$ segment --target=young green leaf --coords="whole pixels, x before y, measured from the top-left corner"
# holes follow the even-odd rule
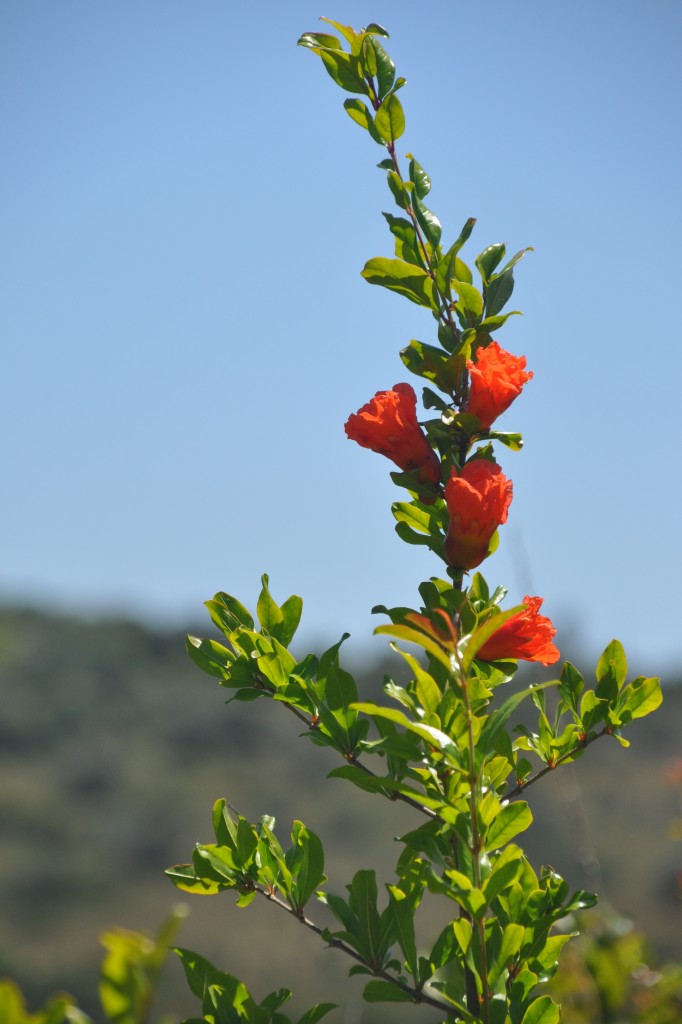
[[[421,200],[428,194],[431,188],[431,184],[430,177],[421,165],[411,154],[407,154],[410,159],[409,170],[409,174],[410,180],[414,182],[415,189],[414,189],[416,197]]]
[[[373,980],[368,982],[363,992],[363,999],[368,1002],[372,1003],[377,1002],[413,1002],[413,997],[409,994],[390,982],[381,980]]]
[[[493,276],[485,289],[485,307],[486,317],[494,316],[500,312],[511,296],[514,287],[513,268],[509,269]]]
[[[440,222],[436,216],[424,205],[419,197],[415,194],[412,200],[412,204],[417,220],[429,243],[434,251],[439,246],[442,233],[442,227]]]
[[[361,274],[370,284],[379,285],[403,295],[411,301],[419,305],[436,310],[438,308],[434,293],[433,283],[426,271],[404,261],[379,257],[368,260]]]
[[[372,115],[364,102],[357,99],[346,99],[343,105],[352,120],[368,131],[371,136],[377,144],[384,145],[383,141],[376,128]]]
[[[359,59],[351,54],[341,51],[323,49],[318,52],[325,67],[330,76],[344,91],[369,95],[369,89],[363,77]]]
[[[405,129],[405,118],[401,103],[396,93],[389,93],[384,99],[376,114],[375,121],[377,132],[386,143],[391,144],[401,137]]]
[[[257,603],[257,614],[260,625],[264,631],[276,635],[277,626],[283,621],[283,616],[281,610],[272,597],[269,591],[269,578],[266,573],[261,577],[262,587]]]
[[[220,679],[225,682],[230,682],[230,668],[235,659],[234,654],[222,645],[210,639],[203,639],[187,634],[186,641],[186,649],[193,661],[205,672]]]
[[[325,17],[320,17],[320,20],[332,25],[346,40],[346,41],[352,45],[358,34],[351,26],[348,26]]]
[[[553,1002],[549,996],[541,996],[532,1002],[523,1016],[521,1024],[559,1024],[560,1020],[560,1008]]]
[[[498,243],[489,246],[481,253],[476,258],[475,262],[480,274],[484,285],[486,285],[490,277],[498,265],[504,257],[506,250],[506,245],[503,243]]]
[[[378,93],[379,99],[383,100],[394,84],[395,80],[395,64],[375,37],[371,41],[375,51],[376,56]],[[380,33],[384,36],[388,33]],[[370,31],[369,26],[367,31]]]

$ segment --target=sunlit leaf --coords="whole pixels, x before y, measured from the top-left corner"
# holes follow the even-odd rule
[[[375,119],[376,128],[380,136],[388,143],[392,143],[404,133],[405,127],[405,118],[400,100],[395,93],[390,93],[383,101],[376,114]]]
[[[369,94],[369,89],[364,79],[358,58],[344,51],[322,50],[318,52],[327,71],[334,81],[344,90],[352,93]]]
[[[552,1001],[550,997],[545,995],[538,998],[533,1001],[526,1011],[522,1019],[521,1024],[559,1024],[560,1020],[560,1008]]]
[[[434,296],[433,282],[426,271],[404,261],[380,257],[376,257],[367,261],[361,275],[371,284],[380,285],[403,295],[416,304],[430,308],[438,308]]]

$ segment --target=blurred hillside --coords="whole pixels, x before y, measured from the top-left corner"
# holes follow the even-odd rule
[[[126,621],[85,621],[29,610],[7,608],[0,611],[0,864],[0,975],[13,975],[26,990],[31,1008],[55,988],[73,992],[88,1011],[97,1016],[98,934],[111,924],[153,930],[180,896],[163,875],[163,868],[189,859],[194,842],[211,840],[211,803],[222,795],[253,821],[266,812],[277,816],[280,838],[286,838],[295,816],[320,834],[327,848],[329,888],[339,891],[358,867],[376,867],[380,879],[389,880],[396,853],[391,837],[414,826],[413,812],[324,777],[336,763],[331,753],[299,738],[298,722],[272,702],[223,705],[228,695],[189,662],[179,633],[154,630]],[[659,712],[629,728],[630,749],[625,751],[614,741],[597,742],[580,761],[543,780],[527,794],[537,820],[525,844],[534,862],[550,862],[576,887],[596,888],[621,912],[636,919],[662,957],[682,956],[681,846],[666,839],[669,821],[679,815],[679,790],[664,784],[666,769],[681,754],[682,687],[664,679],[665,704]],[[244,979],[258,996],[283,985],[294,988],[296,1006],[302,1009],[317,1000],[349,1001],[344,1021],[360,1021],[362,979],[346,982],[347,964],[270,905],[236,909],[233,896],[185,899],[192,909],[179,940]],[[400,661],[387,653],[388,661],[354,667],[362,697],[378,698],[384,672],[399,673]],[[197,1011],[174,962],[169,965],[163,1007],[179,1016]],[[389,1015],[394,1022],[410,1011],[400,1006]]]

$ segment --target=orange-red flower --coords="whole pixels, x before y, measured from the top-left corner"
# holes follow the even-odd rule
[[[497,342],[491,341],[487,347],[478,349],[475,361],[468,360],[467,365],[470,375],[470,391],[466,411],[478,417],[484,429],[488,429],[499,415],[505,411],[521,391],[524,384],[533,377],[533,373],[525,371],[526,357],[517,357],[501,348]]]
[[[465,570],[477,567],[488,554],[490,542],[497,528],[506,521],[513,493],[512,482],[506,478],[498,465],[483,459],[473,459],[465,464],[460,473],[453,469],[445,488],[445,498],[450,516],[450,522],[444,545],[445,556],[451,566]]]
[[[350,415],[345,425],[345,430],[348,437],[363,446],[388,457],[403,471],[416,471],[420,480],[436,484],[440,482],[440,462],[417,421],[415,392],[408,383],[398,383],[392,390],[379,392],[355,414]]]
[[[506,621],[494,632],[478,651],[476,657],[486,661],[510,659],[519,659],[541,663],[547,665],[555,663],[560,657],[560,653],[553,640],[557,630],[549,618],[538,613],[543,602],[543,598],[525,596],[523,602],[524,610]]]

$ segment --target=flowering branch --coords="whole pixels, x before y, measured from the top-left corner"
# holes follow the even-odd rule
[[[544,599],[528,594],[518,606],[504,611],[505,588],[491,589],[477,568],[494,553],[512,504],[513,484],[497,460],[500,446],[517,453],[523,447],[520,434],[498,432],[495,422],[511,408],[533,376],[524,357],[509,353],[493,337],[517,311],[503,312],[514,290],[513,270],[528,248],[507,259],[505,243],[489,244],[474,259],[480,282],[460,254],[476,223],[470,217],[448,249],[442,245],[443,227],[426,203],[430,177],[410,153],[408,177],[401,172],[395,145],[406,128],[399,92],[404,84],[382,44],[387,31],[375,23],[361,30],[323,19],[338,32],[306,33],[299,42],[320,58],[327,73],[348,94],[344,109],[389,155],[380,164],[399,214],[384,214],[393,238],[394,256],[368,259],[361,275],[426,309],[438,322],[436,345],[412,340],[399,354],[405,369],[423,381],[422,402],[433,418],[418,415],[416,390],[405,381],[377,393],[346,420],[346,437],[394,463],[393,479],[403,495],[391,508],[400,540],[427,548],[445,571],[421,583],[419,609],[377,607],[390,621],[374,631],[389,636],[411,672],[405,685],[385,684],[392,706],[360,702],[354,677],[340,664],[340,642],[320,655],[296,660],[289,649],[301,617],[302,600],[294,594],[278,606],[264,578],[254,617],[235,597],[220,591],[206,606],[228,644],[188,637],[188,651],[199,666],[245,701],[263,693],[286,704],[316,744],[333,748],[345,762],[329,774],[417,809],[426,820],[403,837],[386,908],[379,912],[375,871],[360,869],[347,887],[348,897],[318,891],[325,882],[323,844],[301,821],[294,821],[289,850],[283,851],[268,815],[255,827],[218,801],[212,814],[216,842],[197,846],[191,861],[167,872],[180,889],[205,895],[236,888],[242,906],[263,895],[375,975],[364,991],[366,1000],[426,1002],[457,1024],[502,1022],[559,1024],[559,1008],[537,988],[556,970],[564,938],[551,933],[557,921],[597,900],[590,893],[573,893],[552,868],[536,873],[516,839],[533,823],[530,808],[520,797],[527,788],[603,735],[619,733],[661,704],[659,680],[640,677],[629,683],[623,646],[612,640],[598,661],[594,688],[567,662],[559,679],[527,688],[498,703],[495,692],[510,682],[520,660],[551,666],[560,659],[552,620],[539,612]],[[447,900],[453,915],[431,949],[417,936],[416,919],[426,890]],[[305,915],[305,905],[317,893],[342,926],[335,934],[321,928]],[[537,732],[508,722],[526,699],[538,712]],[[547,713],[545,689],[557,686],[559,698],[553,721]],[[374,773],[365,762],[374,755],[384,759],[386,772]],[[304,1024],[315,1024],[327,1009],[317,1007]],[[544,766],[535,772],[525,753],[538,757]]]

